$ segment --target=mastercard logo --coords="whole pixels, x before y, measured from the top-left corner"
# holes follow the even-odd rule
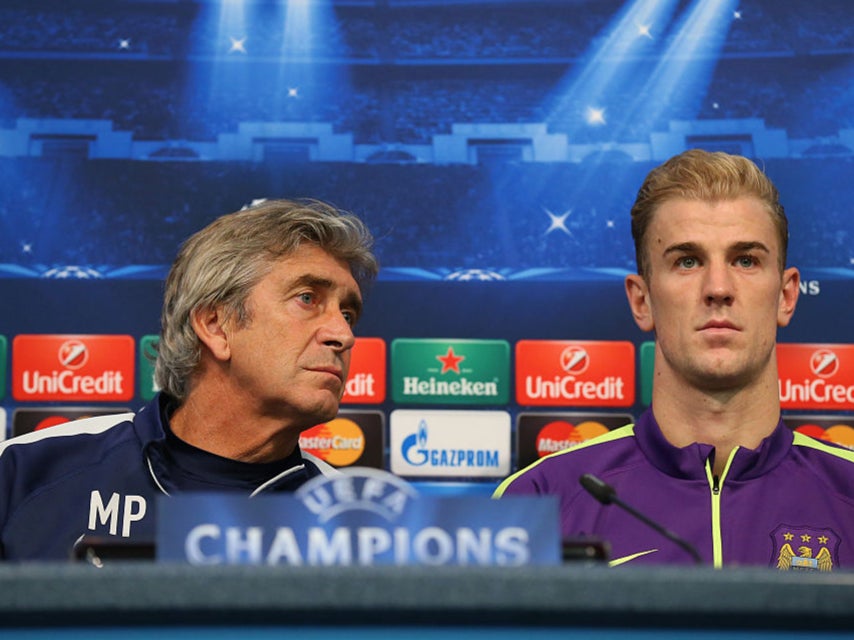
[[[55,415],[54,416],[50,416],[43,419],[34,427],[34,431],[37,431],[69,422],[71,419],[65,416]],[[86,417],[85,415],[80,417]]]
[[[798,432],[816,439],[834,443],[845,447],[854,451],[854,427],[844,424],[833,425],[825,428],[815,424],[804,424],[793,429]]]
[[[347,466],[356,462],[362,455],[365,449],[365,437],[364,433],[357,423],[347,418],[337,418],[332,421],[315,426],[301,434],[299,443],[302,450],[318,457],[330,464],[337,467]]]
[[[566,421],[558,420],[546,424],[539,432],[536,439],[536,449],[540,458],[555,452],[570,448],[590,439],[608,432],[608,428],[599,422],[591,421],[582,422],[576,425]]]

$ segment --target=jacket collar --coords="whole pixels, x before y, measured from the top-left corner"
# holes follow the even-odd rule
[[[168,407],[175,401],[162,392],[156,394],[154,398],[140,409],[135,416],[133,424],[142,446],[142,452],[147,466],[155,483],[162,492],[168,495],[179,491],[172,480],[167,459],[163,454],[166,440],[166,431],[163,423],[168,420]],[[260,484],[252,494],[288,491],[294,491],[310,479],[333,470],[323,463],[300,451],[301,462],[295,465]]]
[[[706,481],[706,461],[714,456],[715,450],[712,445],[701,443],[694,443],[682,448],[676,447],[665,439],[650,407],[641,415],[635,425],[634,432],[640,449],[653,465],[667,475],[679,478]],[[762,441],[756,449],[740,447],[736,450],[727,475],[727,480],[747,480],[764,475],[778,465],[787,454],[792,446],[793,434],[781,418],[772,433]]]

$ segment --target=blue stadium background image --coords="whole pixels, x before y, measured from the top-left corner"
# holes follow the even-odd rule
[[[849,0],[458,0],[4,0],[0,13],[0,334],[43,333],[158,333],[162,280],[181,242],[212,219],[264,197],[317,197],[362,216],[376,236],[382,273],[370,292],[359,334],[391,339],[403,337],[613,340],[650,341],[633,324],[625,302],[621,279],[635,268],[628,211],[645,173],[669,156],[691,147],[742,153],[756,160],[778,185],[791,222],[790,263],[802,268],[804,291],[793,325],[780,334],[783,342],[854,342],[854,4]],[[3,405],[10,414],[15,405],[6,388]]]

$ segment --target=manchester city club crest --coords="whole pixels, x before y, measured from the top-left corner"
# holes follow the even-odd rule
[[[832,571],[838,563],[838,548],[841,540],[832,530],[806,526],[795,526],[783,524],[771,533],[773,548],[771,562],[780,570]]]

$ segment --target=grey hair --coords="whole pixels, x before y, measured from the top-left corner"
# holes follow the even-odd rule
[[[271,269],[274,262],[293,253],[304,243],[316,245],[334,257],[348,263],[355,281],[364,289],[378,274],[378,263],[372,251],[373,239],[367,227],[355,216],[316,200],[268,200],[248,208],[222,216],[189,238],[182,246],[167,276],[161,318],[161,330],[154,375],[155,385],[180,402],[186,397],[192,377],[200,361],[201,343],[191,324],[192,315],[198,310],[220,308],[226,318],[233,316],[239,327],[249,320],[246,303],[251,290]]]

